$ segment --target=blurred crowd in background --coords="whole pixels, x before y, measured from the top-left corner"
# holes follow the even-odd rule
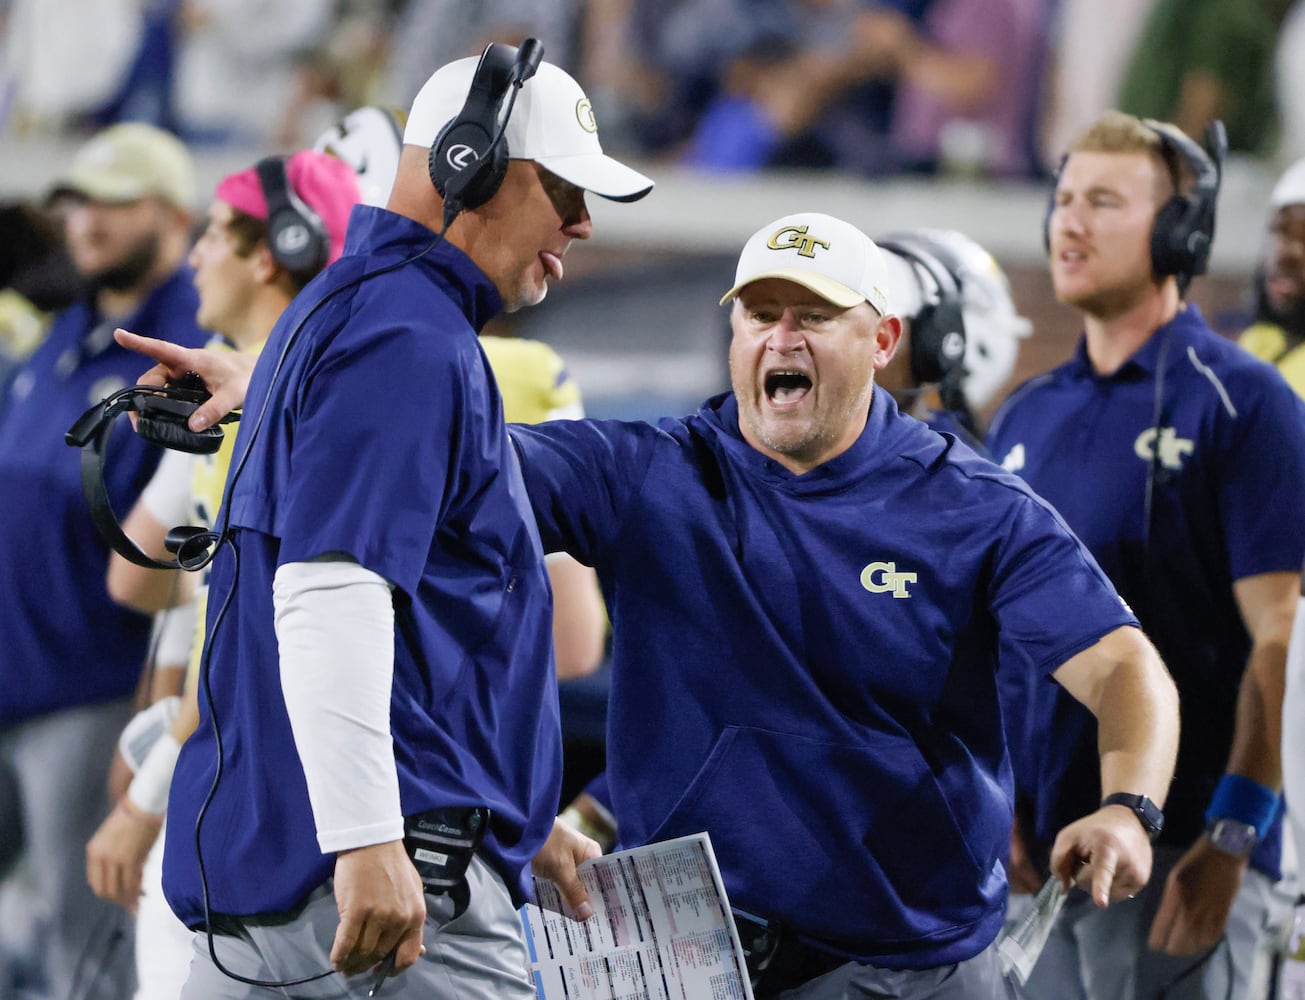
[[[1305,153],[1305,62],[1291,54],[1305,51],[1305,0],[0,0],[0,137],[79,136],[119,120],[143,120],[172,130],[192,145],[235,144],[287,150],[301,147],[346,110],[365,104],[407,105],[432,65],[478,51],[489,41],[540,37],[551,60],[571,69],[602,111],[604,142],[614,152],[714,171],[751,171],[774,167],[829,168],[865,177],[912,173],[1019,178],[1045,176],[1069,137],[1106,107],[1174,121],[1194,135],[1213,116],[1226,121],[1232,150],[1283,165]]]

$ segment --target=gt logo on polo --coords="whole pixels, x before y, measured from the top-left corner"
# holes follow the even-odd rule
[[[891,593],[895,599],[905,599],[911,596],[906,585],[917,583],[917,574],[913,572],[898,572],[894,562],[872,562],[863,569],[860,576],[861,585],[871,593]]]
[[[1157,445],[1157,432],[1154,426],[1141,433],[1135,441],[1134,452],[1140,458],[1149,463],[1156,457],[1166,470],[1180,470],[1184,459],[1194,451],[1194,441],[1177,437],[1174,427],[1164,427],[1159,430],[1159,440]]]
[[[778,230],[768,240],[767,247],[773,250],[781,250],[796,249],[799,255],[810,258],[815,258],[815,250],[817,246],[827,250],[830,249],[830,242],[808,235],[808,225],[784,227]]]

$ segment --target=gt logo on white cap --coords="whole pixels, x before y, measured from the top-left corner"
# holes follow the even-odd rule
[[[589,133],[597,133],[597,126],[595,116],[592,107],[590,99],[585,97],[577,102],[576,109],[576,117],[583,130]]]
[[[768,248],[775,250],[796,249],[800,256],[811,258],[815,257],[815,248],[818,246],[826,250],[830,249],[830,243],[820,238],[808,235],[808,226],[790,226],[779,229],[770,238],[767,243]]]

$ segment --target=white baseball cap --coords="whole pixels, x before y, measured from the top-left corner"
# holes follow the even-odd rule
[[[635,201],[647,195],[655,182],[603,153],[591,103],[575,80],[552,63],[543,62],[521,88],[503,137],[511,158],[533,160],[564,180],[600,196],[617,201]],[[479,58],[471,57],[447,64],[436,71],[422,87],[410,109],[403,143],[429,147],[446,124],[460,113],[469,92]]]
[[[1288,205],[1305,204],[1305,159],[1301,159],[1292,164],[1282,175],[1272,190],[1270,201],[1270,209],[1276,210]]]
[[[854,226],[830,216],[818,213],[801,213],[783,217],[762,228],[747,241],[740,255],[733,287],[719,300],[722,306],[736,296],[745,285],[766,278],[778,278],[796,282],[838,306],[848,309],[866,301],[882,315],[888,312],[887,288],[889,277],[883,254],[873,241]]]

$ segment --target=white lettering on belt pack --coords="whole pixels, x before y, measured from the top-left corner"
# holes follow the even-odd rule
[[[917,583],[917,574],[913,572],[898,572],[894,562],[872,562],[863,569],[860,576],[861,585],[870,593],[884,593],[891,592],[895,599],[905,599],[911,596],[907,588],[907,584]]]
[[[449,860],[448,854],[432,851],[418,847],[413,853],[415,860],[436,865],[443,866],[447,864]]]

